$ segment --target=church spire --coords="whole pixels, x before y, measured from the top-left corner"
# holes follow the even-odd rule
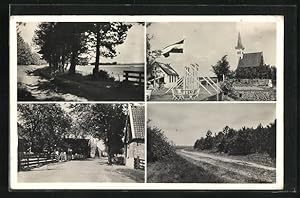
[[[237,47],[236,45],[235,49],[240,50],[244,50],[245,49],[243,45],[242,44],[240,32],[239,32],[238,36]]]

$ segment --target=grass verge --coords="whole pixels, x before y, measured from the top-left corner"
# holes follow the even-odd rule
[[[226,181],[212,174],[207,172],[202,168],[184,159],[175,153],[174,155],[165,159],[154,162],[148,162],[147,169],[147,182],[152,183],[222,183]]]

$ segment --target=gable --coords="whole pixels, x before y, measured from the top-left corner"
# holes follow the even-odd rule
[[[155,62],[154,65],[160,67],[166,74],[170,75],[179,76],[177,72],[169,65],[171,64],[167,64],[159,62]]]

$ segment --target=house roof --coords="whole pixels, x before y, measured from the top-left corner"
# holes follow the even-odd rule
[[[238,68],[241,67],[256,67],[260,66],[263,62],[263,52],[257,52],[253,53],[245,53],[243,54],[243,58],[239,60],[238,64]]]
[[[145,127],[145,119],[144,114],[145,116],[144,107],[145,106],[137,105],[131,105],[130,108],[130,121],[132,133],[132,138],[135,139],[144,139]]]
[[[171,64],[167,64],[159,62],[158,62],[153,63],[157,66],[159,66],[166,74],[171,75],[179,76],[177,72],[169,65]]]

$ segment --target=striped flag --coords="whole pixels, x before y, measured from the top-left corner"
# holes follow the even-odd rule
[[[180,40],[180,41],[165,47],[164,49],[163,47],[162,54],[165,57],[169,57],[170,53],[183,53],[183,48],[184,40],[186,39],[184,39]]]

